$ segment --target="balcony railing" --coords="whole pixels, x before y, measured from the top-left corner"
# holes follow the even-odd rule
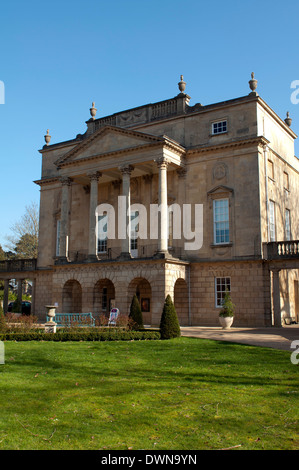
[[[265,244],[265,258],[269,260],[288,259],[299,259],[299,240],[292,240],[290,241],[286,241],[270,242]]]
[[[33,258],[35,259],[22,259],[8,260],[0,261],[0,272],[13,272],[32,271],[36,270],[37,260],[37,259]]]

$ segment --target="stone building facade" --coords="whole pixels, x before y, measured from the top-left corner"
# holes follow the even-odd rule
[[[295,134],[292,130],[289,116],[283,121],[256,92],[256,81],[252,75],[249,95],[210,105],[190,104],[190,97],[185,92],[183,77],[179,83],[179,94],[171,99],[98,118],[93,102],[85,133],[69,141],[51,144],[49,133],[45,136],[46,144],[40,151],[42,158],[42,176],[36,183],[40,186],[40,227],[37,265],[29,276],[34,280],[34,312],[41,318],[45,318],[45,304],[58,304],[57,313],[91,312],[96,316],[108,313],[112,305],[127,315],[134,292],[140,298],[145,324],[159,325],[165,297],[170,294],[174,301],[181,325],[218,325],[218,316],[225,290],[229,290],[236,309],[235,326],[270,326],[286,318],[299,321],[298,288],[298,242],[299,236],[297,203],[299,194],[299,164],[294,152]],[[293,243],[291,250],[291,264],[277,256],[270,260],[269,249],[277,248],[278,241]],[[160,207],[157,219],[151,219],[151,207]],[[111,237],[109,230],[114,223],[116,236]],[[124,235],[122,222],[131,227]],[[100,224],[103,232],[97,237]],[[187,216],[190,208],[191,226]],[[25,274],[15,273],[16,279]],[[102,212],[95,212],[100,205]],[[146,213],[141,214],[142,205]]]

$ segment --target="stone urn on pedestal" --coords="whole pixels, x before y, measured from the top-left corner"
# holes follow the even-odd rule
[[[47,129],[47,133],[44,137],[47,147],[50,143],[51,139],[51,135],[49,135],[49,129]]]
[[[92,107],[90,109],[90,113],[93,120],[95,120],[97,109],[95,107],[95,102],[92,102]]]
[[[54,305],[50,305],[52,306],[45,306],[45,307],[47,310],[47,318],[49,318],[49,319],[45,324],[45,331],[51,333],[56,333],[56,325],[57,325],[54,320],[55,320],[56,310],[56,306]]]
[[[251,80],[249,80],[249,86],[251,90],[251,94],[257,95],[256,90],[257,86],[257,82],[258,83],[256,79],[255,80],[254,72],[252,72],[251,75]]]

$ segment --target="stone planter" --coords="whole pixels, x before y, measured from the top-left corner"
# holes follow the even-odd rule
[[[220,325],[224,328],[222,329],[229,329],[233,323],[233,321],[234,317],[225,317],[219,316]]]

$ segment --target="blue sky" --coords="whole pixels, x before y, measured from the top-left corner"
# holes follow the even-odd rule
[[[258,81],[258,93],[284,120],[287,110],[293,119],[292,128],[299,135],[299,105],[291,103],[291,82],[299,79],[298,47],[299,43],[299,0],[284,2],[275,0],[227,1],[175,0],[84,0],[53,0],[49,2],[17,0],[0,4],[0,79],[5,85],[5,104],[0,104],[1,211],[0,216],[0,244],[5,245],[5,235],[9,234],[11,225],[23,215],[26,205],[39,200],[39,187],[32,182],[40,178],[41,156],[38,151],[44,144],[44,135],[49,127],[53,143],[74,138],[76,134],[85,132],[91,103],[95,101],[99,117],[133,107],[170,98],[178,93],[177,84],[182,73],[187,84],[186,91],[191,97],[191,106],[198,102],[204,105],[249,94],[248,81],[253,70]],[[299,155],[297,142],[295,154]]]

